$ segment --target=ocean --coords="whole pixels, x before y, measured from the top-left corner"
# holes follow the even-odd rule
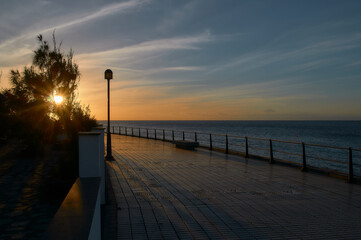
[[[228,134],[229,149],[237,151],[245,152],[245,135],[248,139],[249,153],[260,156],[269,157],[269,143],[268,139],[292,142],[295,143],[288,143],[273,141],[272,144],[275,159],[281,159],[302,164],[302,145],[297,143],[305,142],[306,148],[307,164],[321,168],[325,168],[345,173],[348,173],[349,149],[344,149],[326,148],[322,147],[307,145],[308,144],[331,146],[356,149],[361,149],[361,121],[111,121],[111,126],[115,126],[115,131],[118,132],[119,126],[124,127],[133,128],[137,136],[140,127],[142,136],[146,135],[145,129],[158,129],[157,134],[158,139],[162,137],[162,129],[165,129],[165,138],[172,139],[171,130],[175,130],[175,139],[182,139],[182,132],[185,131],[185,138],[190,140],[194,139],[194,132],[197,132],[197,139],[201,145],[209,146],[209,133],[212,133],[213,147],[225,148],[225,136],[215,134]],[[352,150],[352,156],[355,175],[361,176],[361,151]],[[149,130],[149,137],[154,137],[154,130]],[[107,126],[107,121],[98,121],[105,127]],[[123,127],[122,132],[126,131]]]

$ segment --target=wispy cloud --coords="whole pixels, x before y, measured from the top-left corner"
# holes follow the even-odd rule
[[[55,29],[60,29],[74,26],[74,25],[83,23],[91,21],[96,19],[103,18],[107,16],[112,15],[116,13],[123,12],[139,6],[150,1],[148,0],[131,0],[126,2],[116,3],[107,5],[100,9],[95,11],[79,13],[77,18],[72,19],[72,20],[52,25],[50,24],[44,28],[40,29],[34,29],[27,31],[27,33],[7,40],[0,44],[0,49],[5,48],[10,45],[14,44],[17,41],[24,39],[34,38],[34,36],[40,33],[44,33],[53,31]]]
[[[160,71],[199,71],[204,69],[203,67],[191,66],[180,66],[176,67],[169,67],[157,69],[156,68],[157,72]]]
[[[191,88],[195,89],[194,91],[198,92],[201,97],[208,99],[218,100],[225,99],[243,99],[256,98],[269,99],[277,97],[286,96],[293,96],[298,95],[297,91],[303,92],[301,90],[309,87],[310,84],[305,81],[299,81],[300,79],[296,77],[292,78],[288,78],[266,81],[268,82],[249,83],[245,84],[239,83],[237,85],[229,86],[221,86],[217,88],[209,88],[205,86],[198,87],[190,86]],[[186,92],[191,95],[195,95],[189,88]]]
[[[320,59],[313,61],[309,61],[295,65],[288,66],[287,69],[280,70],[280,72],[303,72],[312,71],[320,68],[325,66],[329,66],[336,63],[338,59],[334,58],[326,58],[324,59]]]
[[[78,55],[77,58],[80,61],[85,65],[99,65],[100,62],[107,65],[118,65],[121,63],[125,63],[128,67],[132,63],[138,63],[148,57],[158,56],[154,54],[162,54],[170,52],[168,51],[181,50],[195,50],[200,49],[199,44],[211,41],[213,37],[207,32],[205,33],[193,36],[179,37],[168,38],[162,39],[158,39],[124,47],[97,52],[82,54]],[[195,67],[185,66],[176,68],[166,68],[162,69],[163,71],[180,70],[188,71],[198,69]]]
[[[126,72],[136,74],[140,74],[145,75],[143,74],[149,75],[156,74],[164,72],[184,72],[201,71],[205,69],[204,67],[198,66],[176,66],[172,67],[166,67],[146,69],[139,69],[127,68],[111,67],[114,69],[118,70],[122,72]]]
[[[126,54],[134,54],[148,52],[152,52],[165,50],[186,49],[200,49],[196,44],[207,42],[211,40],[211,36],[207,31],[206,33],[193,36],[181,37],[175,37],[171,38],[159,39],[143,42],[138,44],[116,49],[110,49],[110,50],[93,53],[89,53],[95,56],[105,56],[111,54],[111,55]]]
[[[351,67],[360,67],[361,65],[361,61],[357,61],[353,62],[346,66]]]
[[[282,61],[290,61],[294,60],[301,61],[307,61],[307,58],[316,58],[319,60],[313,62],[313,64],[322,64],[329,62],[329,59],[324,59],[322,58],[329,58],[324,56],[330,53],[335,53],[353,49],[361,46],[361,33],[350,36],[325,40],[322,40],[305,45],[288,49],[279,48],[275,50],[268,46],[268,48],[258,50],[245,54],[226,63],[220,65],[212,69],[210,73],[224,70],[228,68],[243,66],[242,68],[246,71],[251,70]],[[303,65],[305,69],[309,69],[311,64],[304,63]],[[297,67],[300,71],[302,65]]]
[[[92,12],[84,14],[81,14],[84,16],[75,19],[71,21],[63,23],[59,25],[50,27],[50,28],[43,30],[45,31],[49,31],[55,29],[53,28],[58,29],[68,27],[70,27],[76,24],[78,24],[90,21],[96,19],[101,18],[117,13],[128,10],[143,4],[149,1],[150,0],[130,0],[130,1],[118,3],[111,4],[104,7],[97,11]]]
[[[167,30],[176,28],[178,26],[186,20],[190,19],[189,15],[191,15],[194,11],[195,10],[198,3],[197,1],[192,1],[187,3],[182,7],[182,8],[171,11],[169,15],[157,26],[157,30],[162,32]]]

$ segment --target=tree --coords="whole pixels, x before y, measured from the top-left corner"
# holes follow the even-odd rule
[[[11,70],[10,75],[11,88],[3,90],[0,96],[0,101],[6,103],[1,111],[3,115],[10,119],[17,126],[10,131],[17,136],[23,138],[33,145],[42,146],[42,144],[53,141],[55,136],[60,133],[64,133],[68,136],[74,136],[76,132],[90,129],[84,129],[96,125],[95,117],[91,117],[89,108],[85,108],[77,100],[77,89],[80,78],[80,73],[77,64],[73,62],[73,51],[71,50],[66,54],[61,53],[61,44],[57,45],[55,38],[55,34],[53,32],[53,48],[50,47],[48,41],[44,40],[42,35],[38,35],[39,48],[35,50],[32,65],[29,67],[25,66],[22,74],[17,70]],[[56,104],[54,100],[54,96],[61,96],[65,100],[60,104]]]
[[[9,96],[11,96],[10,90],[6,89],[8,90],[3,90],[0,94],[0,137],[8,135],[10,125],[11,125],[10,115],[11,115],[10,111],[9,100]]]

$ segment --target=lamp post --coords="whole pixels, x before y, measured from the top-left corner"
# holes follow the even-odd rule
[[[106,160],[112,161],[114,159],[112,155],[111,142],[110,123],[110,79],[113,79],[113,74],[111,70],[109,69],[108,68],[105,72],[105,78],[107,81],[107,92],[108,104],[107,102],[108,110],[108,118],[107,137],[107,151]]]

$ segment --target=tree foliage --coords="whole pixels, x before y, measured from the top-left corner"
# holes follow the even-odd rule
[[[90,127],[96,125],[95,119],[91,117],[89,108],[81,105],[77,98],[77,89],[80,78],[80,74],[78,66],[73,60],[73,52],[71,49],[67,54],[61,53],[61,44],[57,45],[54,33],[53,36],[53,47],[50,46],[49,42],[43,39],[42,35],[38,36],[39,47],[34,52],[33,60],[31,66],[25,66],[23,71],[15,70],[11,70],[10,75],[11,88],[2,90],[0,97],[1,108],[0,109],[1,123],[7,135],[20,137],[34,145],[41,146],[43,143],[52,142],[58,134],[64,134],[69,137],[73,136],[78,131],[89,130]],[[60,104],[56,104],[54,100],[54,95],[59,95],[63,97],[64,101]]]

